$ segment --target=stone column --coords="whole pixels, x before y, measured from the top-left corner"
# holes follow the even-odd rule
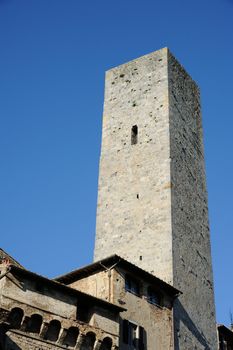
[[[20,330],[24,332],[26,331],[27,325],[29,321],[30,317],[26,316],[25,316],[23,320],[21,325]]]
[[[119,350],[119,347],[117,345],[113,344],[111,350]]]
[[[48,322],[43,322],[41,328],[39,335],[41,338],[44,338],[46,333],[48,329],[48,324],[49,326]]]
[[[67,334],[67,329],[63,328],[60,329],[62,330],[60,330],[57,342],[59,345],[62,345],[65,338]]]
[[[1,324],[3,322],[7,322],[10,312],[7,310],[0,308],[0,320]]]
[[[93,350],[99,350],[102,343],[102,341],[97,339],[96,340],[94,344]]]
[[[78,338],[76,344],[74,348],[75,350],[79,350],[80,349],[85,337],[86,336],[82,333],[79,333]]]

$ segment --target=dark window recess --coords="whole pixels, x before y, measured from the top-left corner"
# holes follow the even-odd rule
[[[137,144],[138,140],[138,129],[137,125],[133,125],[135,126],[132,126],[131,133],[131,145],[133,145]]]
[[[92,313],[90,311],[90,306],[89,306],[83,301],[79,303],[78,302],[77,309],[77,313],[76,317],[78,321],[79,320],[83,322],[88,323],[91,317]]]
[[[135,279],[128,275],[126,275],[125,280],[125,290],[139,296],[140,294],[140,286],[139,282]]]
[[[159,294],[154,290],[150,287],[148,287],[147,294],[147,301],[152,304],[156,305],[160,305],[161,303],[161,298]]]
[[[77,340],[79,333],[79,329],[75,327],[70,327],[67,331],[67,333],[64,339],[63,344],[63,345],[73,347],[76,345]]]
[[[219,349],[222,350],[231,350],[233,349],[232,345],[231,347],[232,342],[230,343],[227,341],[222,337],[222,338],[219,343]]]
[[[105,338],[104,338],[101,344],[100,349],[101,350],[111,350],[112,348],[112,339],[108,337],[107,337]]]
[[[57,341],[61,327],[61,323],[57,320],[53,320],[49,323],[48,328],[45,337],[46,340],[55,341]]]
[[[139,336],[138,349],[141,350],[146,350],[146,333],[144,328],[140,326],[139,327]]]
[[[129,321],[127,320],[123,320],[122,325],[122,334],[123,342],[126,344],[128,344],[129,338],[128,330],[129,326]]]
[[[27,325],[26,330],[27,331],[33,333],[39,333],[41,328],[42,322],[43,320],[41,315],[37,314],[33,314],[30,318]]]
[[[96,338],[95,334],[92,332],[88,332],[85,337],[81,345],[80,350],[86,350],[93,349],[94,347],[94,345]]]
[[[146,333],[143,327],[140,326],[127,320],[123,320],[122,327],[122,335],[123,341],[126,345],[127,343],[131,349],[132,348],[136,350],[146,350],[146,345],[145,347],[146,341]]]
[[[16,328],[16,329],[20,328],[24,314],[24,313],[22,309],[16,307],[11,310],[7,320],[10,324],[12,328]]]

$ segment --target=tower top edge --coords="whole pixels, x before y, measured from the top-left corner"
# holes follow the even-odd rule
[[[117,66],[111,68],[106,71],[106,73],[111,72],[112,72],[119,69],[124,67],[125,66],[129,64],[137,63],[137,61],[141,61],[142,60],[150,57],[153,56],[159,55],[164,56],[168,55],[169,50],[168,47],[164,47],[164,48],[159,49],[151,52],[147,54],[143,55],[129,61],[123,63]]]
[[[133,65],[138,66],[136,65],[144,60],[145,60],[153,58],[161,58],[163,57],[167,59],[167,62],[175,61],[178,66],[179,66],[180,70],[184,72],[186,76],[190,79],[195,86],[196,86],[197,92],[200,92],[200,89],[197,83],[188,72],[185,68],[171,51],[168,47],[165,47],[151,52],[147,54],[143,55],[131,60],[109,69],[105,72],[106,78],[109,74],[109,76],[119,73],[119,71],[123,70],[128,66]]]

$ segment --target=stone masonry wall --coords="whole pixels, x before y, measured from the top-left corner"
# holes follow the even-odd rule
[[[7,308],[5,309],[10,309],[14,307],[14,304],[20,304],[18,303],[26,304],[28,309],[34,308],[54,314],[63,317],[74,319],[76,318],[77,302],[77,298],[71,295],[67,295],[58,290],[54,288],[46,288],[42,291],[42,285],[30,280],[21,278],[20,282],[12,275],[10,275],[10,278],[5,278],[1,280],[0,289],[0,298],[1,306]]]
[[[176,337],[176,349],[216,349],[217,344],[212,272],[208,216],[207,196],[205,178],[205,169],[203,147],[199,92],[197,86],[171,54],[169,54],[169,101],[170,115],[171,159],[172,207],[173,266],[173,283],[176,288],[182,290],[183,294],[176,303],[175,311],[176,319],[176,326],[179,336]]]
[[[71,284],[72,287],[83,291],[88,288],[88,292],[102,299],[106,300],[110,297],[112,302],[126,308],[128,310],[121,313],[121,319],[126,319],[145,328],[145,349],[164,349],[168,350],[173,349],[173,324],[172,301],[164,291],[158,289],[158,293],[162,296],[163,304],[160,306],[151,304],[147,300],[147,288],[151,285],[144,280],[138,280],[140,284],[140,296],[130,293],[125,290],[125,276],[128,272],[118,268],[112,269],[110,274],[106,271],[99,272],[91,276],[86,277]],[[123,343],[121,334],[120,344],[119,348],[122,350],[128,349],[128,345]],[[104,328],[104,324],[101,324],[101,328]]]
[[[140,294],[139,296],[125,290],[125,276],[128,272],[118,269],[113,271],[112,277],[112,281],[114,288],[114,296],[113,303],[123,303],[128,311],[121,314],[122,318],[129,320],[143,327],[145,331],[145,340],[144,345],[145,349],[150,350],[158,349],[165,350],[170,350],[174,349],[173,338],[173,316],[171,307],[172,305],[171,301],[163,290],[157,290],[161,297],[161,305],[154,305],[147,301],[147,290],[150,285],[148,282],[139,279],[140,283]],[[120,338],[120,350],[127,350],[128,346],[122,342],[122,335]]]
[[[118,314],[113,310],[98,304],[93,305],[88,296],[79,300],[78,296],[68,293],[64,293],[59,289],[46,286],[33,280],[17,276],[9,272],[1,275],[0,286],[0,349],[16,350],[39,349],[43,350],[63,348],[78,349],[84,350],[88,348],[87,344],[92,336],[91,342],[95,345],[94,349],[97,350],[107,339],[112,342],[112,348],[116,350],[118,346],[119,330],[119,325]]]
[[[178,288],[182,290],[183,294],[181,301],[176,303],[175,308],[176,323],[175,332],[176,349],[216,349],[215,309],[214,304],[207,203],[200,109],[198,89],[196,85],[167,49],[162,49],[110,70],[106,74],[106,80],[101,157],[100,162],[95,255],[95,260],[101,259],[111,254],[116,253]],[[131,131],[134,126],[138,127],[137,144],[131,144]]]
[[[72,283],[68,285],[73,288],[81,291],[94,296],[96,297],[100,297],[105,300],[111,302],[113,302],[112,296],[109,292],[109,275],[107,270],[104,271],[101,271],[96,274],[91,275],[79,280],[72,282]]]
[[[26,337],[23,332],[17,331],[11,331],[7,332],[7,338],[6,343],[5,350],[30,350],[34,349],[43,350],[57,350],[66,349],[66,347],[57,345],[48,341],[45,341],[32,336],[30,337],[27,335]]]
[[[168,282],[172,282],[172,251],[171,228],[171,211],[170,146],[169,125],[167,49],[163,49],[110,70],[106,74],[105,100],[104,105],[102,141],[99,180],[96,238],[95,251],[95,261],[115,253],[138,265]],[[135,124],[138,128],[138,144],[131,145],[131,130]]]

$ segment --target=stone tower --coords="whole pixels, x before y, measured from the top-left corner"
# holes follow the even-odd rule
[[[209,232],[207,199],[199,91],[196,84],[166,48],[165,48],[107,71],[103,120],[102,144],[100,164],[95,252],[95,261],[115,253],[171,284],[184,293],[174,307],[174,326],[175,348],[181,350],[206,349],[213,350],[217,348],[214,299]]]

